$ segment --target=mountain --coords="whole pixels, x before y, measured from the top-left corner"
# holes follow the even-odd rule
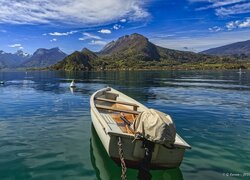
[[[156,45],[150,42],[147,38],[142,35],[136,33],[129,35],[127,35],[121,37],[117,40],[109,43],[97,54],[101,57],[120,61],[121,59],[129,61],[172,61],[180,63],[191,62],[201,62],[206,61],[212,58],[211,56],[203,55],[198,54],[193,52],[181,51],[165,48]]]
[[[51,65],[51,69],[60,70],[74,71],[79,70],[88,70],[92,69],[92,67],[91,62],[98,58],[98,57],[95,53],[91,51],[86,48],[85,48],[81,51],[76,51],[65,58],[63,60],[52,66]]]
[[[29,58],[29,54],[28,53],[24,53],[22,50],[18,50],[17,52],[13,54],[11,53],[7,53],[1,50],[0,53],[0,68],[13,68],[17,67]]]
[[[29,58],[30,56],[30,54],[26,53],[21,50],[19,50],[14,54],[25,59]]]
[[[204,54],[215,55],[221,55],[238,56],[250,56],[250,40],[245,41],[239,42],[234,43],[219,47],[215,48],[213,48],[200,52]]]
[[[54,64],[60,61],[66,57],[67,55],[58,48],[47,49],[42,48],[38,49],[37,49],[31,57],[25,62],[20,66],[28,68],[33,67],[46,67]]]
[[[192,67],[201,68],[205,64],[209,64],[214,68],[225,68],[225,66],[220,66],[225,63],[235,63],[234,59],[226,57],[221,57],[184,51],[180,51],[161,47],[154,44],[142,35],[135,33],[134,34],[122,36],[115,41],[109,43],[100,51],[95,53],[85,48],[84,50],[80,52],[76,51],[67,57],[62,61],[53,66],[49,67],[52,69],[59,70],[88,70],[92,69],[96,70],[113,69],[158,69],[175,67],[182,66],[179,68],[186,68],[192,65]]]
[[[113,41],[107,44],[99,53],[101,55],[116,55],[120,57],[133,56],[133,58],[140,60],[148,61],[155,60],[159,60],[160,56],[157,50],[157,47],[152,43],[145,37],[139,34],[135,33],[131,35],[126,35],[122,37],[115,41]]]

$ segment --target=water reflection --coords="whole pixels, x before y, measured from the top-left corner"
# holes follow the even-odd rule
[[[120,179],[121,173],[121,168],[114,163],[109,157],[106,152],[94,128],[92,124],[91,129],[91,134],[92,134],[90,142],[90,152],[92,165],[96,172],[96,175],[97,179],[102,180],[106,180],[110,179],[111,180],[116,179]],[[152,176],[152,180],[183,180],[182,171],[178,168],[174,168],[176,169],[160,170],[154,170],[150,171],[150,172]],[[139,172],[135,169],[128,169],[127,174],[127,176],[128,180],[133,179],[137,179],[137,174]]]
[[[70,87],[70,90],[73,95],[76,88],[74,87]]]

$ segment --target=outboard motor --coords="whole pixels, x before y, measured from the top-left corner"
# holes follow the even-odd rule
[[[135,133],[135,139],[139,139],[143,141],[144,154],[144,158],[142,160],[140,164],[138,178],[140,180],[149,180],[151,179],[151,175],[149,172],[150,168],[150,164],[155,143],[156,144],[161,144],[167,147],[173,147],[173,145],[175,141],[176,133],[176,129],[174,124],[170,116],[163,113],[159,111],[153,109],[149,109],[149,110],[142,112],[136,119],[132,125]]]

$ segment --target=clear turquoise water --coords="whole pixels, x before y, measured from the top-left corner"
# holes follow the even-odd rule
[[[162,171],[152,171],[153,179],[195,179],[199,180],[220,179],[246,179],[250,177],[234,177],[246,173],[250,173],[250,72],[239,74],[235,71],[155,71],[121,72],[71,73],[61,72],[0,72],[0,80],[4,80],[5,84],[0,86],[0,179],[119,179],[121,169],[108,158],[91,126],[91,119],[89,111],[89,97],[95,91],[108,85],[121,91],[149,107],[158,109],[171,115],[174,120],[179,134],[192,146],[192,150],[187,151],[182,164],[180,168]],[[72,78],[76,79],[77,87],[73,93],[70,89],[69,84]],[[128,174],[129,179],[136,179],[137,170],[129,169]]]

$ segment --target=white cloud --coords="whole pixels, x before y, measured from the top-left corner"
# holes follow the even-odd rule
[[[228,22],[226,25],[226,27],[229,31],[230,30],[237,28],[239,24],[239,21],[230,21],[232,22]]]
[[[14,48],[21,47],[23,45],[19,44],[11,44],[13,45],[8,45],[9,47]]]
[[[206,2],[210,4],[203,7],[198,8],[197,10],[204,10],[213,8],[217,8],[221,7],[226,6],[234,5],[238,3],[246,2],[248,0],[190,0],[188,1],[193,3],[202,2]]]
[[[78,32],[79,31],[70,31],[68,32],[58,32],[48,33],[49,35],[54,36],[66,36],[74,34]],[[42,35],[46,35],[48,34],[44,34]]]
[[[49,41],[51,42],[56,42],[57,40],[58,39],[54,38]]]
[[[3,29],[1,29],[0,32],[2,33],[6,33],[7,31]]]
[[[111,30],[107,29],[102,29],[97,32],[105,34],[110,34],[111,32]]]
[[[218,32],[223,30],[221,27],[215,26],[207,29],[211,32]]]
[[[239,27],[242,28],[250,27],[250,18],[247,18],[247,19],[239,24]]]
[[[92,41],[88,44],[95,45],[106,45],[107,43],[107,42],[99,40],[90,40]]]
[[[244,20],[238,20],[229,22],[226,24],[226,28],[229,30],[230,30],[238,28],[245,28],[250,27],[250,17],[249,17]]]
[[[125,23],[127,20],[124,18],[125,19],[121,19],[120,22]]]
[[[193,3],[204,2],[202,3],[207,2],[206,5],[198,8],[195,10],[200,10],[215,9],[215,13],[216,15],[221,17],[238,14],[249,13],[250,11],[250,5],[249,0],[188,0],[189,2]]]
[[[127,18],[133,20],[141,20],[146,18],[150,15],[144,5],[149,1],[144,2],[137,0],[104,0],[106,1],[100,0],[25,0],[21,1],[17,0],[0,0],[0,23],[21,24],[72,24],[83,27],[84,26],[94,25],[93,26],[112,22],[120,20],[122,18]]]
[[[117,24],[116,23],[113,27],[113,29],[117,30],[121,28],[121,25]]]
[[[82,37],[77,40],[83,41],[87,39],[84,37]]]
[[[83,33],[83,37],[79,38],[79,40],[84,41],[84,40],[93,39],[101,40],[102,38],[98,36],[88,33],[84,32],[86,33]]]
[[[250,3],[245,3],[241,4],[237,4],[233,6],[227,7],[222,7],[215,10],[216,11],[216,15],[219,16],[226,16],[238,14],[249,13],[250,11]]]
[[[21,44],[13,44],[11,45],[7,45],[12,48],[24,49]]]

